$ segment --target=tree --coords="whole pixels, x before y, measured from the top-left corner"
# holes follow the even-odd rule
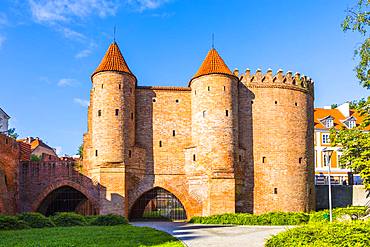
[[[357,110],[365,118],[362,124],[352,129],[345,129],[337,131],[332,129],[331,134],[332,146],[342,145],[342,155],[340,159],[340,162],[344,167],[352,169],[356,173],[360,174],[366,189],[370,189],[370,132],[364,132],[363,128],[370,125],[370,96],[366,99],[362,99],[358,101],[352,101],[350,104],[351,108]],[[355,55],[359,60],[358,65],[355,67],[356,75],[361,85],[367,89],[370,89],[370,39],[367,35],[370,25],[370,0],[357,0],[357,5],[347,11],[347,15],[342,24],[343,31],[349,31],[349,30],[360,33],[365,38],[361,44],[355,51]]]
[[[9,136],[13,138],[16,139],[20,136],[16,133],[16,132],[15,128],[11,128],[7,131],[8,135]]]
[[[83,144],[81,144],[78,149],[77,155],[81,156],[80,157],[80,159],[83,159]]]
[[[351,31],[356,32],[363,36],[364,38],[359,47],[355,49],[354,55],[360,60],[355,68],[356,75],[359,80],[361,85],[366,88],[370,90],[370,39],[367,35],[370,25],[370,0],[357,0],[357,5],[347,10],[347,15],[342,23],[342,27],[343,31]]]
[[[34,154],[31,154],[30,161],[38,162],[41,161],[41,157]]]

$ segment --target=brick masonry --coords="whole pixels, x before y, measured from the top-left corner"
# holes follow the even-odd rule
[[[124,72],[104,71],[95,74],[92,79],[93,85],[90,95],[90,104],[88,112],[88,130],[84,137],[84,172],[89,177],[106,188],[107,193],[100,197],[100,213],[117,213],[128,216],[136,200],[147,191],[155,187],[161,187],[173,193],[183,204],[189,217],[197,215],[207,215],[230,212],[241,212],[262,213],[272,211],[308,211],[314,209],[313,156],[313,83],[309,78],[289,73],[284,74],[280,71],[274,76],[270,70],[265,75],[258,71],[252,76],[249,70],[243,75],[208,74],[193,79],[189,87],[138,87],[134,76]]]

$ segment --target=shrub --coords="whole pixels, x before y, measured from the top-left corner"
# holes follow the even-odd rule
[[[24,229],[29,228],[29,227],[26,222],[23,221],[18,219],[14,216],[6,216],[0,215],[0,230],[11,230]]]
[[[27,223],[30,227],[35,228],[52,227],[56,225],[51,221],[51,219],[46,217],[43,215],[39,213],[31,212],[27,212],[29,213],[23,213],[18,215],[17,218]]]
[[[87,215],[89,216],[85,216],[85,219],[88,225],[92,225],[90,224],[99,216],[97,215]]]
[[[68,227],[69,226],[80,226],[87,225],[87,222],[84,216],[79,214],[68,212],[60,212],[62,213],[57,213],[56,215],[52,217],[52,220],[56,226]]]
[[[106,215],[100,215],[96,217],[90,223],[91,225],[102,226],[109,226],[116,225],[127,224],[128,222],[126,218],[119,215],[110,214]]]
[[[265,247],[278,247],[282,246],[286,247],[291,246],[309,246],[313,247],[332,246],[370,246],[370,225],[362,222],[353,222],[349,223],[335,223],[331,224],[325,223],[312,223],[299,227],[290,229],[284,232],[282,232],[270,238],[266,243]]]
[[[341,208],[337,208],[333,209],[333,220],[335,220],[339,218],[344,215],[354,216],[356,218],[363,217],[366,213],[366,209],[368,208],[361,206],[349,206],[351,207]],[[329,210],[321,210],[323,211],[313,212],[310,215],[310,222],[320,222],[329,221]]]
[[[296,213],[290,212],[292,213],[280,212],[265,213],[267,214],[256,215],[245,213],[228,214],[216,215],[205,217],[193,217],[190,221],[190,223],[211,224],[223,224],[246,225],[296,225],[309,222],[309,215],[305,213],[300,212]]]

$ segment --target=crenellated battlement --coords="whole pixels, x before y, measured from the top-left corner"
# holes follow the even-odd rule
[[[245,84],[249,87],[281,87],[306,92],[313,96],[314,94],[314,81],[309,77],[302,74],[302,75],[297,71],[294,75],[291,71],[287,71],[284,75],[284,71],[280,68],[274,75],[272,69],[268,69],[266,73],[263,73],[261,69],[257,69],[255,73],[251,74],[250,68],[247,68],[244,74],[239,74],[239,70],[237,69],[234,70],[234,75],[238,77],[241,82]]]

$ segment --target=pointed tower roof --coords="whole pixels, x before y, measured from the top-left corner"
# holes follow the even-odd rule
[[[136,78],[131,71],[122,55],[122,54],[116,42],[113,42],[109,47],[102,60],[99,65],[94,72],[91,77],[100,72],[107,71],[114,71],[126,73],[131,75],[135,77],[135,81],[137,79]]]
[[[196,73],[191,80],[192,80],[199,77],[204,75],[215,74],[222,74],[234,76],[233,74],[227,66],[224,61],[219,54],[213,47],[208,53],[202,64]]]

